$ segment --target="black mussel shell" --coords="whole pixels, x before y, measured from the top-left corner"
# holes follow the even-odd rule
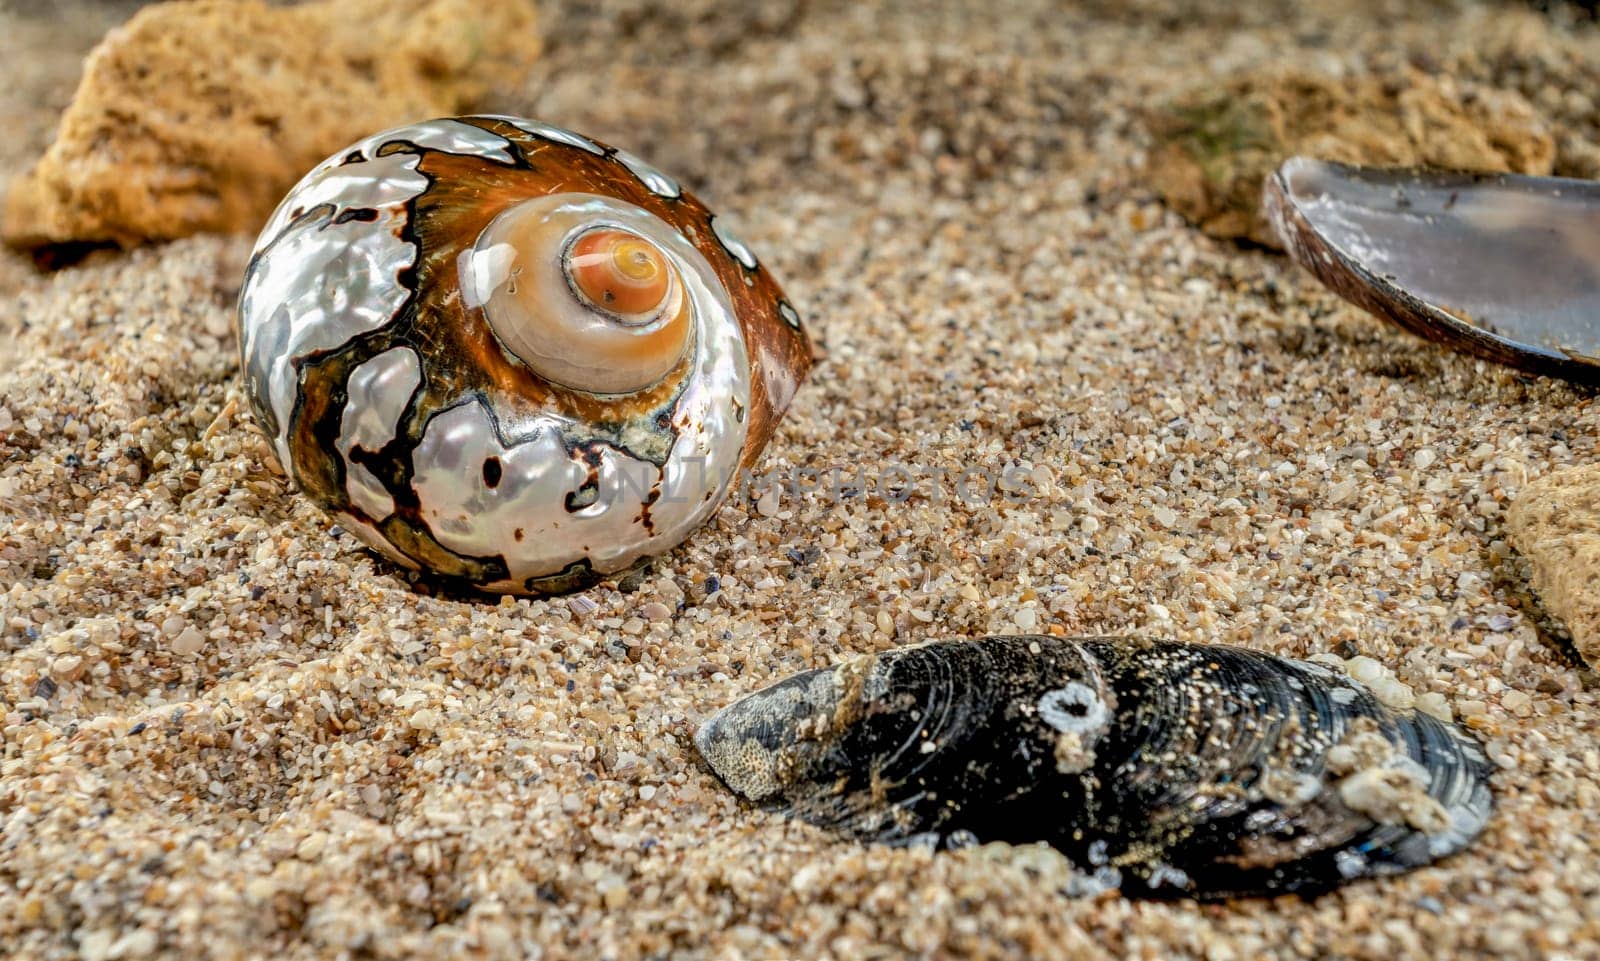
[[[1129,894],[1210,898],[1322,890],[1348,880],[1396,873],[1454,853],[1478,834],[1491,812],[1487,759],[1473,739],[1429,714],[1389,710],[1358,682],[1319,665],[1233,648],[1118,638],[1069,639],[1023,636],[932,643],[854,659],[836,667],[797,674],[723,708],[697,731],[696,744],[716,774],[739,795],[865,840],[895,843],[1049,842],[1089,876]]]
[[[1515,368],[1587,384],[1600,384],[1600,183],[1562,178],[1476,174],[1428,170],[1362,168],[1296,157],[1285,162],[1263,187],[1267,218],[1293,258],[1346,300],[1427,338]]]

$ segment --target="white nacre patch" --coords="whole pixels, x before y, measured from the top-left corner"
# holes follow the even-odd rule
[[[394,439],[401,418],[421,378],[420,361],[415,351],[407,347],[395,347],[363,363],[351,373],[347,386],[348,396],[337,448],[346,466],[346,483],[352,504],[374,521],[381,521],[395,511],[393,497],[367,467],[351,456],[356,449],[375,453]]]
[[[675,199],[681,195],[681,188],[677,181],[632,153],[624,150],[617,150],[615,155],[618,160],[639,178],[642,183],[656,195],[669,199]]]
[[[742,242],[720,218],[712,218],[711,227],[718,241],[728,253],[747,269],[754,270],[758,265],[757,259],[749,247]]]

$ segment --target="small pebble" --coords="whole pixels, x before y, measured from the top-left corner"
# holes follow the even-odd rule
[[[205,638],[203,634],[192,626],[187,626],[171,641],[171,650],[178,655],[188,657],[198,654],[205,647]]]

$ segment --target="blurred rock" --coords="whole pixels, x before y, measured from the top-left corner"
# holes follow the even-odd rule
[[[1405,68],[1381,75],[1342,77],[1275,68],[1239,74],[1219,84],[1212,80],[1154,110],[1147,119],[1155,140],[1147,175],[1171,206],[1210,235],[1225,238],[1243,238],[1272,247],[1280,246],[1259,212],[1263,179],[1290,155],[1304,154],[1321,159],[1372,165],[1428,165],[1455,169],[1550,174],[1556,145],[1541,116],[1519,93],[1473,84],[1460,84]]]
[[[1600,88],[1600,30],[1565,30],[1552,26],[1551,19],[1531,13],[1507,17],[1503,28],[1477,42],[1461,40],[1446,63],[1447,72],[1464,82],[1477,82],[1517,92],[1537,108],[1551,126],[1556,142],[1555,175],[1600,180],[1600,106],[1595,99]]]
[[[1513,543],[1531,561],[1533,585],[1548,611],[1567,625],[1579,652],[1591,666],[1600,667],[1600,463],[1554,472],[1529,485],[1513,502],[1508,517]]]
[[[292,7],[276,7],[252,0],[203,0],[148,6],[105,37],[87,58],[78,92],[62,118],[55,141],[30,172],[14,181],[7,196],[0,236],[11,246],[31,249],[53,245],[112,244],[126,246],[207,231],[248,231],[257,228],[288,188],[314,164],[363,134],[424,117],[462,112],[492,90],[515,89],[541,50],[531,0],[328,0]]]

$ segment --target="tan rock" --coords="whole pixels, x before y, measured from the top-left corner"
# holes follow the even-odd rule
[[[1600,667],[1600,463],[1554,472],[1529,485],[1512,504],[1508,517],[1514,545],[1532,562],[1532,584],[1548,610],[1567,625],[1578,650],[1590,665]]]
[[[515,89],[540,51],[532,0],[331,0],[278,8],[253,0],[201,0],[148,6],[105,37],[86,59],[83,79],[60,124],[55,141],[29,173],[13,182],[6,201],[0,236],[11,246],[30,248],[67,243],[113,243],[125,246],[208,231],[246,231],[256,229],[290,186],[310,167],[359,136],[404,122],[463,111],[491,90]]]
[[[1327,160],[1377,165],[1428,165],[1458,169],[1550,174],[1556,145],[1541,116],[1519,93],[1475,85],[1446,83],[1411,69],[1390,74],[1343,77],[1274,68],[1240,74],[1222,83],[1211,81],[1152,111],[1147,120],[1155,139],[1148,170],[1149,180],[1171,206],[1213,237],[1244,238],[1273,247],[1280,246],[1259,212],[1263,179],[1287,157],[1300,153]]]

